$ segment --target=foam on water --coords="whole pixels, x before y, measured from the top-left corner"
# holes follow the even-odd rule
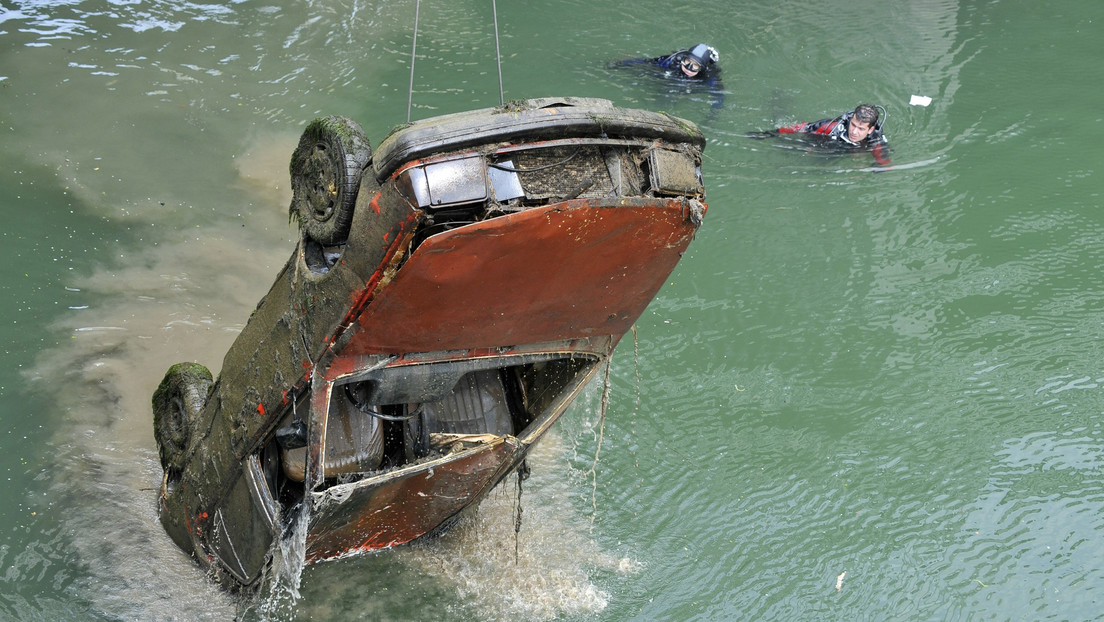
[[[522,520],[520,532],[515,533],[518,501],[515,476],[508,478],[479,505],[475,512],[440,538],[396,553],[405,564],[455,585],[460,597],[489,620],[546,620],[566,615],[599,614],[609,605],[610,593],[594,581],[593,573],[633,571],[637,564],[631,560],[610,555],[590,536],[590,522],[583,512],[587,487],[586,474],[573,468],[564,460],[568,453],[561,436],[554,430],[530,453],[529,462],[534,475],[524,483],[520,499]]]

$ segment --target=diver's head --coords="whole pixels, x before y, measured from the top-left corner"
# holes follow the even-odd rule
[[[875,106],[867,104],[862,104],[855,108],[847,124],[848,140],[854,143],[859,143],[866,139],[875,128],[876,128],[879,116],[879,111]]]
[[[680,69],[686,77],[697,77],[701,72],[705,71],[718,60],[718,55],[715,49],[701,42],[689,50],[680,63]]]

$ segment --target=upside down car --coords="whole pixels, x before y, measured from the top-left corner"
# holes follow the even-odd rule
[[[443,531],[509,473],[524,473],[527,451],[553,426],[652,300],[694,237],[706,211],[701,171],[704,136],[693,123],[664,114],[616,107],[604,99],[547,98],[431,118],[398,127],[373,150],[359,125],[345,117],[322,117],[308,124],[291,158],[292,218],[299,223],[301,239],[225,357],[217,380],[200,363],[173,364],[153,395],[154,430],[164,474],[159,493],[159,517],[170,538],[229,587],[256,587],[272,559],[273,548],[297,515],[306,516],[305,563],[314,563],[394,546]]]

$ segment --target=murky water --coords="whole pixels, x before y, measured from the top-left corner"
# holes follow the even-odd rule
[[[1104,122],[1094,91],[1101,77],[1099,34],[1104,5],[1084,0],[1049,6],[1018,2],[702,2],[683,8],[649,0],[632,4],[570,0],[527,6],[498,3],[505,98],[576,94],[670,112],[700,122],[709,140],[705,166],[710,211],[697,241],[613,360],[611,403],[599,433],[599,390],[593,387],[539,450],[521,497],[524,527],[515,541],[516,489],[504,485],[467,521],[440,540],[306,569],[295,600],[282,593],[245,605],[221,591],[163,535],[154,505],[160,474],[148,402],[170,363],[195,359],[218,371],[224,353],[292,249],[287,163],[302,126],[322,113],[358,119],[374,143],[406,118],[414,3],[326,0],[288,7],[241,2],[7,2],[0,5],[0,196],[7,225],[0,234],[0,323],[6,363],[0,370],[0,466],[6,502],[0,509],[0,620],[425,619],[758,619],[1098,619],[1104,594],[1104,406],[1101,175]],[[499,103],[490,2],[421,4],[412,116],[419,117]],[[748,140],[745,132],[835,115],[861,102],[885,105],[895,168],[877,173],[868,155],[823,156],[783,141]],[[727,92],[724,108],[646,77],[607,68],[609,60],[665,53],[703,40],[719,49]],[[929,106],[908,105],[912,94],[932,97]]]

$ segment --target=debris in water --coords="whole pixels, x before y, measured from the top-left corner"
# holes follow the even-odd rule
[[[842,590],[843,581],[847,573],[844,570],[837,578],[835,587],[838,592]]]

